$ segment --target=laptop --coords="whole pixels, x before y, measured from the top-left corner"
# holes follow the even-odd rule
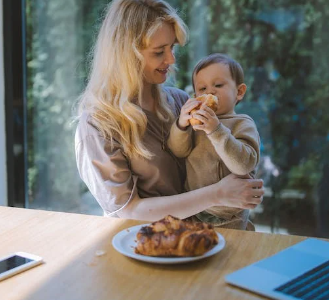
[[[313,238],[309,238],[305,240],[285,249],[270,257],[264,259],[227,275],[225,279],[227,283],[237,286],[274,299],[282,299],[329,300],[329,242]]]

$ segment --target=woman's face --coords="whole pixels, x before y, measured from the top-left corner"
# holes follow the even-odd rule
[[[153,35],[150,39],[150,43],[145,49],[141,50],[141,53],[144,58],[145,63],[145,67],[143,72],[144,78],[144,83],[149,84],[160,84],[166,81],[169,66],[175,63],[174,49],[173,48],[176,41],[176,37],[173,25],[167,23],[163,23],[163,24]]]

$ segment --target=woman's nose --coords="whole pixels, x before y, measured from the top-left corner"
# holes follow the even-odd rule
[[[170,65],[175,63],[175,56],[173,51],[171,49],[167,54],[165,59],[165,63],[169,64]]]

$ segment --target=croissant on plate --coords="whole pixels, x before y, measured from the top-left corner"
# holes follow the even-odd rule
[[[135,253],[148,256],[177,257],[200,256],[211,249],[218,244],[218,237],[212,225],[200,222],[196,223],[179,219],[169,215],[158,221],[154,222],[147,226],[143,226],[137,233],[137,245],[135,248]]]

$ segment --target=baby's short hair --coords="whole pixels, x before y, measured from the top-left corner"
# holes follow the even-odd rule
[[[198,62],[194,68],[192,75],[192,82],[194,91],[195,91],[194,80],[194,76],[203,69],[213,64],[218,63],[228,65],[232,78],[235,82],[237,86],[244,82],[244,73],[242,68],[240,64],[236,61],[227,55],[219,53],[213,53],[203,58]]]

